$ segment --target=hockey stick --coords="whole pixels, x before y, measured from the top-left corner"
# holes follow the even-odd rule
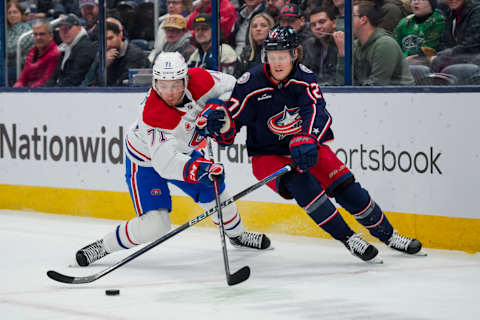
[[[223,215],[220,200],[220,192],[217,177],[214,177],[213,181],[215,198],[218,218],[220,238],[221,242],[225,273],[227,282],[229,286],[231,286],[242,282],[248,279],[250,275],[250,268],[247,266],[245,266],[233,274],[230,273],[228,254],[225,237],[225,233],[223,221]],[[214,161],[213,150],[211,140],[208,136],[207,139],[207,152],[210,160]]]
[[[47,272],[47,276],[52,279],[59,282],[71,284],[80,284],[93,282],[99,279],[127,263],[174,236],[179,233],[203,220],[217,211],[217,207],[213,207],[202,214],[180,226],[154,241],[109,267],[101,271],[89,276],[79,276],[77,277],[65,275],[55,271],[51,270]],[[292,171],[293,167],[292,165],[286,165],[277,171],[247,188],[221,203],[222,208],[227,206],[239,199],[252,192],[267,183],[283,175],[288,172]]]
[[[220,193],[218,183],[218,178],[214,177],[213,181],[216,205],[218,218],[219,222],[219,230],[222,248],[223,258],[226,277],[227,282],[229,286],[231,286],[242,282],[248,279],[250,275],[250,268],[247,266],[245,266],[231,275],[230,271],[228,257],[227,249],[225,239],[225,233],[223,221],[223,217],[220,199]]]

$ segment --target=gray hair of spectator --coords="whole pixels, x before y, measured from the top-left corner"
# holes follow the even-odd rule
[[[32,28],[35,28],[40,26],[47,25],[47,29],[48,33],[53,33],[53,28],[49,21],[43,18],[38,18],[40,19],[34,19],[32,22]]]
[[[384,0],[362,0],[354,2],[354,6],[358,6],[359,15],[360,17],[365,16],[367,17],[371,25],[375,27],[379,25],[380,21],[384,16],[386,12],[383,8],[384,4]]]
[[[119,27],[116,23],[107,21],[106,24],[106,30],[108,31],[112,31],[114,34],[119,35],[121,31]]]
[[[18,0],[9,0],[6,7],[7,12],[9,8],[13,6],[15,6],[20,12],[22,17],[22,21],[25,22],[27,21],[27,16],[26,16],[24,7],[20,4]],[[10,24],[7,19],[8,26]]]
[[[249,62],[253,60],[255,56],[255,48],[256,46],[253,39],[252,32],[252,28],[253,22],[259,18],[262,18],[267,21],[269,25],[269,29],[270,29],[275,25],[275,21],[274,20],[268,13],[262,12],[257,14],[251,19],[251,20],[249,28],[248,38],[250,46],[250,54],[248,58]]]
[[[335,20],[336,18],[335,12],[334,9],[328,6],[324,6],[320,7],[316,7],[312,9],[309,15],[309,19],[312,15],[317,14],[323,12],[325,12],[329,19],[331,20]]]

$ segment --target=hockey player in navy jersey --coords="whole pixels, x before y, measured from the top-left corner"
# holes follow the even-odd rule
[[[373,235],[392,248],[408,254],[417,254],[421,249],[421,243],[417,240],[400,235],[392,226],[378,205],[355,179],[349,169],[342,163],[325,143],[333,139],[332,119],[325,107],[326,104],[314,74],[306,67],[298,62],[301,58],[302,47],[298,45],[293,28],[276,26],[270,30],[264,42],[262,55],[264,64],[252,68],[238,79],[228,104],[217,100],[207,104],[197,124],[197,130],[200,134],[211,136],[224,145],[231,144],[240,128],[245,126],[247,130],[247,151],[251,158],[253,175],[260,180],[288,163],[294,162],[298,169],[268,184],[271,188],[285,198],[295,200],[317,224],[334,238],[342,242],[352,254],[365,261],[379,262],[377,249],[351,230],[329,198],[333,198]]]
[[[86,266],[114,251],[131,248],[157,239],[168,232],[171,227],[169,214],[172,209],[172,202],[168,184],[173,184],[182,190],[203,208],[207,210],[215,206],[215,198],[212,179],[216,175],[219,185],[221,202],[230,197],[225,189],[223,165],[205,159],[196,149],[204,139],[195,132],[195,121],[208,99],[213,98],[228,99],[235,84],[235,78],[229,75],[199,68],[188,68],[183,56],[177,52],[159,54],[154,65],[152,86],[140,107],[140,115],[126,135],[126,180],[137,216],[131,220],[122,222],[116,229],[76,253],[77,263],[81,266]],[[270,239],[264,234],[245,231],[240,215],[234,203],[222,209],[225,232],[233,246],[263,250],[270,246]],[[218,225],[218,218],[215,213],[211,219]]]

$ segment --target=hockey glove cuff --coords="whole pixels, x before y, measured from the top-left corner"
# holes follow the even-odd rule
[[[219,135],[228,131],[231,122],[231,118],[224,101],[219,99],[209,99],[206,104],[204,108],[200,113],[196,121],[196,131],[200,134],[204,136],[208,136]]]
[[[299,172],[305,172],[316,164],[318,160],[318,152],[317,150],[319,146],[318,142],[315,136],[311,134],[301,132],[294,135],[291,139],[289,145],[292,160],[294,161],[296,165]]]
[[[190,159],[185,165],[183,174],[184,178],[184,181],[191,183],[202,183],[210,187],[213,187],[213,178],[216,177],[219,186],[223,185],[224,181],[224,170],[223,165],[218,163],[214,163],[201,157]]]

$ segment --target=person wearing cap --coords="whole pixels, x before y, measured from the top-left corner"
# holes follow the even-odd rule
[[[394,31],[394,36],[400,46],[405,57],[411,63],[417,63],[426,64],[426,58],[421,48],[427,47],[438,50],[445,25],[445,18],[441,12],[435,10],[437,6],[437,0],[410,0],[410,6],[413,13],[401,19]]]
[[[211,15],[202,13],[198,15],[193,22],[194,36],[194,40],[197,45],[197,49],[193,53],[187,63],[189,67],[200,67],[205,69],[216,70],[229,74],[233,74],[235,64],[237,60],[237,56],[233,48],[227,44],[221,44],[220,53],[221,53],[220,66],[218,70],[213,60],[212,49],[212,31],[211,24],[212,22]]]
[[[229,37],[236,22],[238,17],[236,9],[234,5],[228,0],[219,0],[220,16],[220,27],[222,35],[225,39]],[[193,21],[196,16],[202,13],[212,14],[211,0],[201,0],[199,4],[194,7],[193,12],[189,15],[187,23],[187,29],[193,32]],[[246,1],[252,1],[248,0]]]
[[[180,52],[184,57],[187,62],[188,60],[195,49],[191,42],[192,35],[186,28],[186,19],[182,15],[176,14],[168,15],[164,21],[163,26],[166,36],[166,41],[159,51],[156,52],[153,61],[160,52]]]
[[[79,6],[82,17],[85,19],[85,28],[91,41],[95,41],[98,40],[98,15],[99,11],[98,4],[98,0],[79,0]]]
[[[305,51],[305,54],[302,63],[314,72],[318,79],[320,85],[335,85],[336,83],[337,48],[332,36],[336,26],[336,21],[334,12],[331,8],[318,7],[312,9],[309,18],[310,26],[313,36],[304,41],[304,47],[309,49]]]
[[[299,7],[294,3],[284,5],[281,9],[276,19],[277,23],[281,26],[289,26],[293,28],[297,34],[297,39],[301,45],[307,38],[313,37],[311,31],[306,27],[306,23],[305,18],[302,13]]]
[[[445,28],[441,39],[438,53],[430,58],[432,65],[432,69],[436,72],[440,72],[446,67],[453,64],[475,64],[480,65],[480,4],[472,0],[447,0],[446,3],[448,7],[445,13],[446,19]]]
[[[277,19],[276,18],[280,12],[280,9],[287,4],[291,3],[291,1],[289,0],[268,0],[266,1],[266,5],[265,12],[267,13],[275,19]]]
[[[60,54],[57,44],[53,40],[54,36],[51,24],[46,19],[36,19],[32,21],[34,43],[34,47],[28,51],[26,61],[21,74],[14,87],[36,87],[43,86],[54,73],[57,65]]]
[[[75,14],[70,14],[58,23],[60,38],[62,42],[59,47],[62,54],[59,59],[56,70],[53,76],[47,81],[47,85],[54,86],[76,86],[80,85],[91,65],[96,55],[97,49],[89,38],[85,29],[81,25],[80,19]]]
[[[166,0],[167,10],[167,14],[177,14],[182,15],[186,20],[192,11],[192,0]],[[163,26],[164,21],[163,20],[158,28],[154,46],[154,50],[151,51],[148,58],[152,63],[155,56],[160,52],[166,41],[165,29],[164,31]]]

